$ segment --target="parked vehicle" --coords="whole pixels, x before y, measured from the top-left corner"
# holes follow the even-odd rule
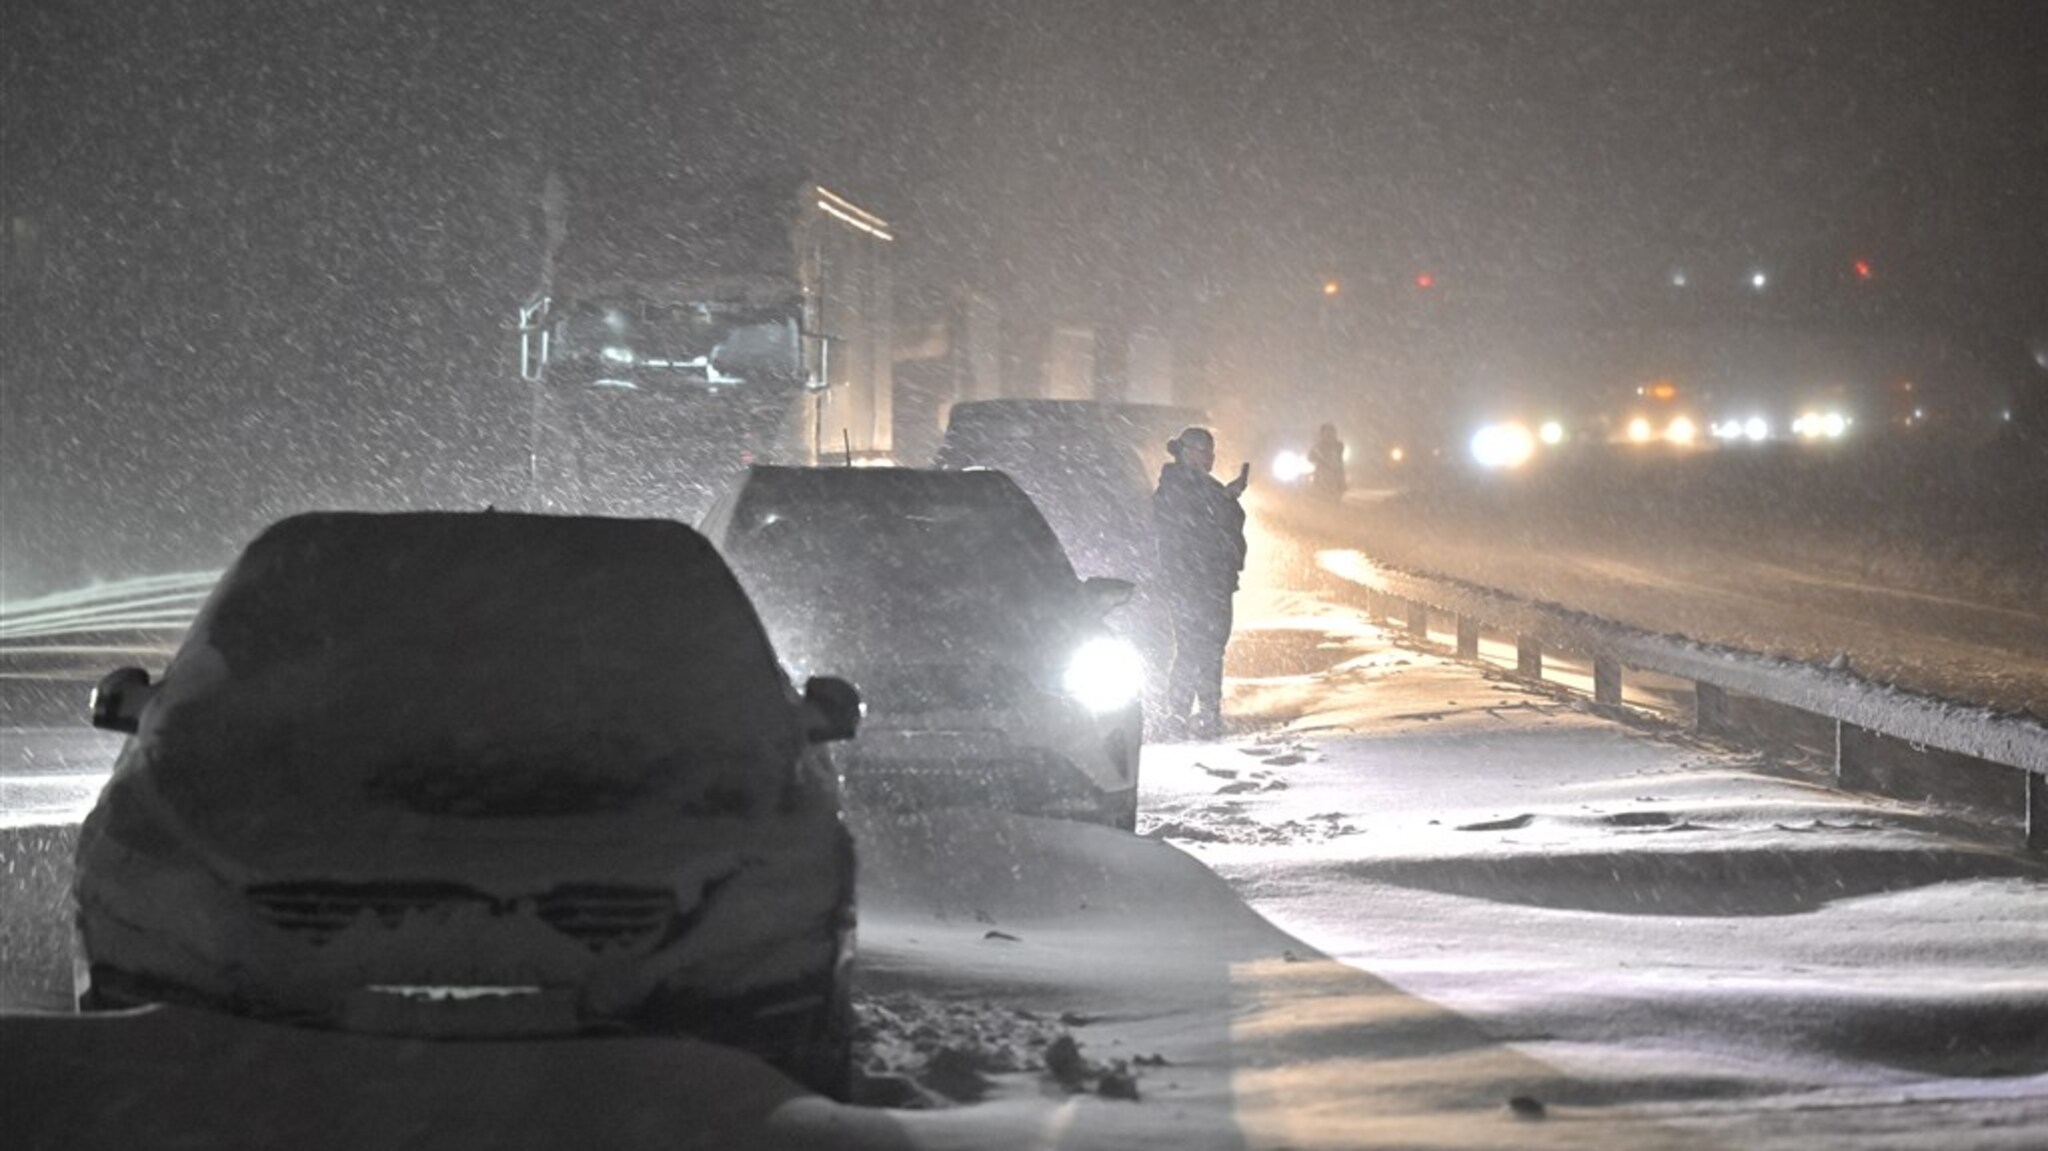
[[[990,400],[958,403],[950,409],[945,436],[933,463],[940,468],[986,467],[1009,474],[1040,508],[1071,559],[1085,573],[1131,578],[1153,566],[1150,506],[1152,482],[1140,451],[1137,426],[1119,414],[1116,405],[1070,400]],[[1163,444],[1178,428],[1158,437],[1155,454],[1163,457]]]
[[[792,176],[729,180],[707,176],[665,187],[658,201],[551,183],[548,210],[549,255],[541,284],[519,310],[520,368],[530,399],[534,506],[550,510],[625,516],[697,516],[723,484],[750,462],[806,463],[890,459],[893,451],[893,230],[889,223],[827,187]]]
[[[739,584],[705,539],[679,523],[485,513],[303,514],[271,526],[227,570],[158,684],[133,667],[108,674],[92,702],[95,726],[131,733],[77,847],[78,925],[91,975],[80,1004],[96,1010],[163,1001],[339,1030],[450,1038],[644,1032],[689,1034],[755,1051],[819,1091],[844,1093],[855,863],[835,777],[820,744],[854,734],[859,700],[845,681],[812,679],[798,698]]]
[[[1131,604],[1120,614],[1123,632],[1137,646],[1145,662],[1149,704],[1161,698],[1172,655],[1171,627],[1164,606],[1150,594],[1149,577],[1158,565],[1151,507],[1158,467],[1166,460],[1164,444],[1186,426],[1205,423],[1200,410],[1173,406],[1072,400],[1006,399],[965,402],[953,405],[935,465],[944,468],[987,467],[1009,474],[1040,508],[1080,572],[1132,580],[1138,585]]]
[[[1111,632],[1103,617],[1130,596],[1131,584],[1115,579],[1079,580],[1044,517],[1011,479],[995,471],[755,467],[716,503],[704,524],[758,605],[778,649],[799,668],[831,666],[855,678],[868,708],[861,741],[839,752],[851,801],[888,807],[974,802],[1134,827],[1141,728],[1142,667],[1135,650]]]

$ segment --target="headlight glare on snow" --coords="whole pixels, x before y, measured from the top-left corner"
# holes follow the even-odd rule
[[[1063,676],[1062,685],[1067,694],[1091,712],[1098,714],[1114,711],[1133,702],[1141,690],[1143,679],[1142,661],[1135,649],[1125,641],[1109,637],[1098,637],[1085,642],[1071,658]]]

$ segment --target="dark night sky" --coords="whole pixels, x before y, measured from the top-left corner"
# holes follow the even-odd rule
[[[1652,3],[944,2],[283,4],[0,0],[0,213],[8,228],[0,327],[0,567],[18,587],[122,566],[209,557],[270,515],[321,501],[387,506],[494,499],[517,471],[505,409],[503,316],[535,283],[538,174],[551,168],[617,195],[658,197],[670,177],[785,167],[818,172],[899,223],[907,279],[980,284],[1030,320],[1171,317],[1197,305],[1286,318],[1325,275],[1389,292],[1426,266],[1479,302],[1479,322],[1631,323],[1674,265],[1727,285],[1759,262],[1819,295],[1854,257],[1874,261],[1883,287],[1852,321],[1964,326],[2015,345],[2048,332],[2048,24],[2032,0]],[[75,538],[81,517],[134,504],[112,542]],[[186,518],[204,545],[137,520]]]

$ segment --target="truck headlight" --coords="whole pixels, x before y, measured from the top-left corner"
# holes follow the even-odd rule
[[[1085,642],[1072,656],[1063,675],[1062,686],[1068,695],[1092,713],[1101,714],[1127,706],[1137,698],[1142,688],[1144,670],[1142,660],[1136,650],[1124,640],[1108,637],[1098,637]]]

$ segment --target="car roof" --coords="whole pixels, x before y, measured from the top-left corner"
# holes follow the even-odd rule
[[[793,502],[855,502],[877,506],[908,505],[933,499],[971,500],[995,508],[1033,509],[1028,496],[1004,473],[986,469],[955,470],[887,467],[801,467],[777,465],[752,465],[740,483],[743,503],[756,507]]]
[[[780,518],[801,519],[808,525],[806,532],[833,535],[864,532],[887,520],[976,524],[984,539],[1001,539],[1031,555],[1071,576],[1071,566],[1054,530],[1028,494],[1009,475],[983,467],[957,470],[880,467],[861,468],[754,465],[705,518],[705,530],[744,569],[748,561],[731,550],[755,530]]]

